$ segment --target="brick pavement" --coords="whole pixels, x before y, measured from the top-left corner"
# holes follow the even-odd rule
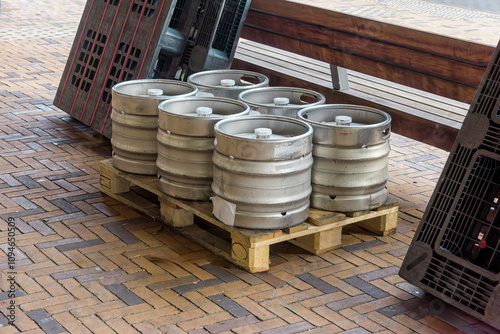
[[[251,275],[176,234],[99,192],[99,161],[110,157],[111,150],[109,141],[51,105],[85,2],[27,0],[3,0],[0,18],[0,259],[0,333],[7,333],[241,333],[428,333],[497,333],[493,328],[450,306],[442,315],[431,314],[428,306],[432,298],[396,275],[447,157],[447,152],[393,134],[388,189],[392,197],[401,205],[397,235],[379,238],[359,228],[350,227],[343,230],[343,248],[315,256],[287,243],[272,246],[270,271]],[[10,298],[7,236],[9,219],[16,224],[15,279],[14,299]],[[15,326],[8,325],[8,307],[15,300]]]

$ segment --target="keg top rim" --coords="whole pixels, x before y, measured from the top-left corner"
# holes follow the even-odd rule
[[[153,100],[158,99],[169,99],[188,96],[196,94],[198,92],[198,88],[193,84],[176,80],[166,79],[138,79],[136,80],[131,80],[125,81],[115,84],[112,88],[112,93],[125,97],[132,97],[135,99]],[[178,87],[189,88],[190,91],[179,94],[170,95],[168,87]],[[135,86],[143,90],[145,94],[136,94],[126,91]],[[163,90],[163,95],[148,95],[148,90],[152,89],[159,89]]]
[[[313,129],[311,125],[301,120],[283,116],[259,115],[250,115],[248,116],[242,116],[226,118],[216,123],[214,127],[215,133],[221,136],[231,138],[235,138],[242,140],[256,142],[274,142],[272,143],[286,142],[292,140],[299,140],[302,138],[312,137]],[[278,137],[279,133],[275,133],[272,127],[267,126],[275,136],[271,136],[270,138],[253,138],[246,135],[246,132],[242,133],[229,133],[221,129],[225,124],[236,122],[250,122],[252,121],[258,125],[252,126],[248,127],[252,129],[248,131],[253,133],[256,128],[263,128],[263,126],[259,126],[257,121],[288,122],[305,128],[303,132],[292,136],[282,137]]]
[[[350,104],[324,104],[315,106],[307,107],[299,111],[297,117],[302,120],[315,126],[328,128],[333,127],[347,127],[344,125],[337,125],[329,123],[335,121],[335,116],[347,116],[352,118],[352,124],[348,127],[355,129],[360,129],[377,128],[381,126],[386,126],[391,124],[392,119],[389,114],[381,110],[367,106]],[[365,111],[374,113],[385,118],[383,121],[371,124],[364,124],[360,125],[356,124],[355,117],[349,114],[350,111],[354,112]],[[303,116],[308,114],[320,111],[329,111],[327,110],[334,111],[338,110],[338,113],[331,113],[332,120],[327,123],[316,121]]]
[[[269,80],[267,76],[257,72],[243,70],[233,69],[222,69],[218,70],[210,70],[198,72],[191,74],[188,78],[187,82],[203,88],[215,88],[233,90],[250,89],[248,88],[265,86],[269,84]],[[245,76],[249,76],[254,77],[260,81],[254,84],[244,85],[239,85],[238,82]],[[221,79],[231,79],[236,81],[234,85],[230,86],[225,86],[221,84]],[[207,81],[211,78],[217,84],[212,84],[203,81]],[[216,76],[216,78],[212,77]]]
[[[250,110],[249,106],[242,102],[234,99],[219,97],[212,97],[190,96],[188,97],[176,98],[164,101],[159,104],[158,107],[160,114],[171,115],[178,118],[184,118],[189,119],[193,118],[204,119],[225,119],[225,118],[248,114]],[[223,113],[219,112],[224,105],[228,105],[238,107],[242,109],[232,113]],[[172,110],[169,106],[181,105],[185,103],[186,105],[193,104],[184,110],[185,112],[179,112]],[[197,113],[196,109],[205,110],[206,108],[210,109],[211,113]]]
[[[274,108],[286,108],[290,109],[301,108],[305,108],[309,106],[323,105],[326,101],[325,96],[319,92],[303,88],[280,86],[273,86],[267,87],[252,88],[244,91],[239,94],[238,99],[250,105],[262,106]],[[282,99],[287,97],[289,100],[287,104],[276,104],[274,100],[276,98]],[[262,101],[262,97],[267,94],[266,98],[270,101],[263,102],[251,100],[253,96],[258,96]],[[304,94],[317,100],[311,103],[300,99]],[[297,103],[298,99],[301,103]]]

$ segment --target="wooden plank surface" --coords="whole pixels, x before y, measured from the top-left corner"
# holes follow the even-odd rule
[[[308,1],[293,1],[279,0],[271,1],[257,0],[252,2],[252,7],[247,17],[242,37],[343,67],[420,89],[460,101],[470,103],[493,52],[494,48],[379,22],[332,11]]]

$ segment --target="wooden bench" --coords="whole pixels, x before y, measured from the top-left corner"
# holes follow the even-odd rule
[[[491,46],[482,45],[353,16],[325,9],[320,2],[304,0],[253,0],[245,24],[232,67],[254,71],[268,75],[272,86],[292,86],[312,89],[325,95],[328,103],[347,103],[371,106],[388,112],[393,118],[392,128],[394,132],[446,150],[450,150],[495,48]],[[338,80],[347,73],[349,80],[348,88]]]

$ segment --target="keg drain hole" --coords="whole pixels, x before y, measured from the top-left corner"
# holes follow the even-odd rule
[[[302,116],[304,119],[308,119],[308,115],[307,114],[303,114]]]
[[[330,195],[330,199],[335,200],[337,196],[335,195]]]
[[[288,213],[286,212],[281,212],[281,215],[284,216]]]
[[[259,78],[255,76],[251,76],[245,75],[240,78],[240,82],[245,85],[252,85],[259,84],[260,82]]]
[[[318,100],[315,96],[307,94],[302,94],[300,98],[300,101],[305,104],[310,104],[318,102]]]

